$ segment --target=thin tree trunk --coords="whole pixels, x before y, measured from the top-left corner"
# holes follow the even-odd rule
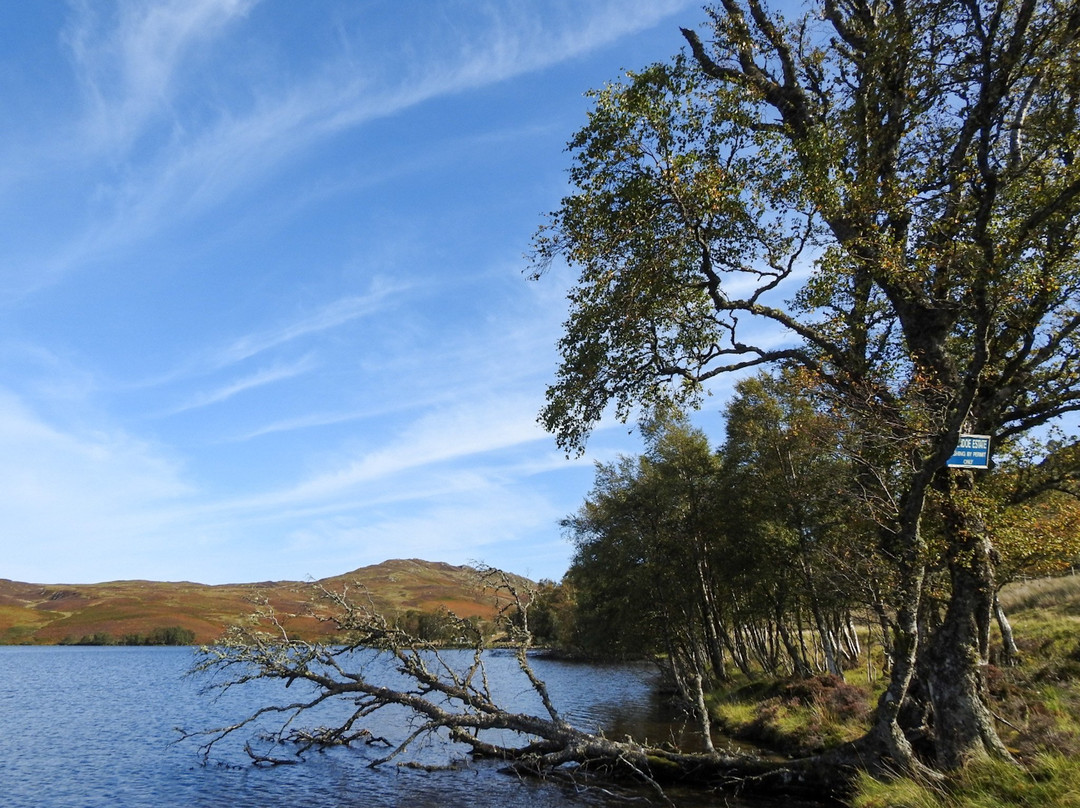
[[[783,621],[779,612],[779,607],[777,607],[777,623],[781,639],[786,649],[792,664],[793,674],[799,678],[808,678],[811,674],[810,668],[800,651],[799,647],[793,641]]]
[[[701,674],[696,674],[693,681],[694,685],[695,705],[704,744],[707,752],[711,754],[715,753],[715,748],[712,740],[711,731],[711,722],[705,702]]]
[[[893,655],[894,653],[892,639],[894,631],[894,624],[884,607],[884,604],[879,600],[875,599],[874,606],[881,632],[883,660],[882,667],[882,673],[887,674],[891,671]]]
[[[881,754],[890,758],[899,769],[911,773],[930,773],[917,759],[910,742],[900,726],[899,717],[915,673],[919,644],[919,613],[921,604],[925,571],[921,558],[922,539],[920,533],[921,500],[924,496],[922,486],[914,486],[904,506],[900,532],[894,536],[898,570],[896,618],[891,624],[891,637],[885,640],[891,650],[891,660],[889,684],[878,700],[874,725],[867,738]]]
[[[1001,604],[996,591],[993,600],[994,612],[1002,638],[1002,665],[1007,666],[1014,666],[1019,664],[1020,660],[1019,650],[1016,645],[1011,625]]]
[[[916,613],[918,606],[918,593],[922,584],[922,569],[912,575],[901,601],[894,627],[891,645],[893,649],[889,685],[879,699],[877,707],[875,724],[870,735],[881,748],[902,770],[914,771],[919,768],[911,745],[900,726],[898,718],[914,674],[916,657],[918,649],[918,634]]]
[[[726,681],[728,677],[723,648],[718,630],[720,615],[713,592],[710,572],[707,560],[702,557],[697,564],[700,589],[703,626],[714,675],[721,681]]]
[[[845,646],[850,659],[854,663],[859,657],[861,650],[857,632],[850,612],[847,612],[842,622],[843,632],[845,642]]]
[[[806,539],[806,528],[799,527],[799,531],[801,552],[799,554],[804,581],[809,597],[809,603],[818,633],[825,658],[825,665],[828,673],[843,678],[843,670],[840,664],[835,635],[830,628],[823,612],[815,583],[813,568],[809,560],[810,544]]]

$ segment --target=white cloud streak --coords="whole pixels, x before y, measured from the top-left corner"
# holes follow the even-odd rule
[[[540,14],[513,16],[497,5],[487,30],[412,67],[359,66],[345,53],[338,63],[289,86],[263,90],[250,98],[246,112],[236,106],[197,128],[179,120],[161,147],[137,158],[133,145],[170,103],[188,59],[228,26],[238,24],[255,4],[247,0],[174,0],[157,6],[123,3],[115,28],[107,29],[83,3],[67,37],[92,109],[86,125],[96,146],[114,151],[125,166],[113,182],[99,185],[99,197],[112,200],[112,212],[103,212],[91,228],[69,240],[48,260],[31,285],[48,283],[88,262],[150,235],[178,217],[199,215],[241,191],[247,192],[326,139],[436,98],[496,83],[571,59],[653,25],[689,4],[685,0],[612,2],[582,6],[567,4],[569,17],[553,24]]]
[[[102,4],[84,1],[76,5],[75,14],[67,30],[66,37],[89,108],[83,129],[92,147],[115,153],[129,148],[151,121],[166,112],[185,61],[201,43],[208,43],[247,15],[258,0],[164,0],[152,3],[123,0],[117,5],[115,18],[102,20]]]
[[[260,514],[288,509],[302,509],[305,513],[347,511],[374,500],[382,501],[429,497],[436,490],[455,490],[466,484],[467,474],[451,470],[457,462],[549,439],[535,421],[536,400],[513,396],[478,404],[449,408],[423,416],[393,439],[366,452],[355,452],[341,459],[334,468],[319,471],[287,488],[210,505],[212,511]]]
[[[216,347],[208,348],[169,372],[129,385],[135,389],[165,386],[183,380],[201,377],[235,366],[290,343],[320,334],[383,311],[399,295],[411,287],[377,282],[368,294],[346,296],[325,304],[313,312],[287,321],[277,326],[242,335]],[[217,391],[199,395],[177,408],[168,410],[169,414],[222,400],[246,389],[298,375],[315,367],[318,354],[309,352],[304,358],[288,365],[275,365],[223,386]]]
[[[214,390],[196,395],[182,405],[168,411],[165,415],[173,415],[223,402],[239,394],[267,385],[287,380],[308,372],[316,366],[313,356],[309,354],[298,361],[287,365],[275,365],[240,378]]]
[[[392,286],[387,284],[380,284],[368,294],[350,296],[333,301],[310,315],[285,324],[281,327],[239,337],[217,352],[212,361],[215,366],[224,367],[253,357],[266,351],[307,336],[335,328],[382,310],[390,298],[406,291],[409,287],[405,285]]]

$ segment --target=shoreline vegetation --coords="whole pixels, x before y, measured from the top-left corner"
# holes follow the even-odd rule
[[[1016,806],[1055,808],[1080,805],[1080,576],[1068,575],[1014,583],[1003,588],[1000,599],[1010,618],[1021,658],[1014,665],[1000,666],[992,662],[986,669],[990,708],[1004,742],[1018,764],[991,760],[976,762],[933,783],[909,778],[857,774],[843,801],[853,808],[1005,808]],[[867,732],[876,700],[888,682],[871,660],[872,677],[867,681],[867,659],[853,661],[841,678],[826,673],[806,679],[777,679],[736,676],[728,685],[705,696],[713,727],[724,735],[759,748],[763,753],[794,759],[820,754],[854,741]],[[995,631],[992,642],[1000,649],[1001,636]]]
[[[176,626],[168,626],[154,629],[147,634],[133,633],[115,637],[106,632],[98,632],[91,635],[84,635],[77,640],[70,636],[66,636],[57,644],[63,646],[75,645],[80,646],[195,646],[195,635],[193,631]]]

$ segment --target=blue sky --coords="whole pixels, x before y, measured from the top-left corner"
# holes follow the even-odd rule
[[[365,0],[173,0],[110,2],[0,4],[5,43],[0,55],[0,393],[0,577],[39,582],[91,582],[131,577],[216,583],[328,576],[389,558],[416,557],[459,564],[481,561],[535,577],[561,578],[572,551],[557,525],[590,490],[593,461],[639,448],[624,426],[611,424],[594,435],[587,457],[569,461],[534,421],[554,369],[570,274],[557,267],[539,284],[525,280],[523,255],[536,228],[567,191],[565,141],[584,122],[587,90],[680,49],[679,25],[697,25],[704,17],[697,0]]]

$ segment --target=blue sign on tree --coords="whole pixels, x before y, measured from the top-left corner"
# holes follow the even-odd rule
[[[987,469],[989,465],[991,436],[987,435],[961,434],[956,449],[945,465],[949,467],[958,468]]]

